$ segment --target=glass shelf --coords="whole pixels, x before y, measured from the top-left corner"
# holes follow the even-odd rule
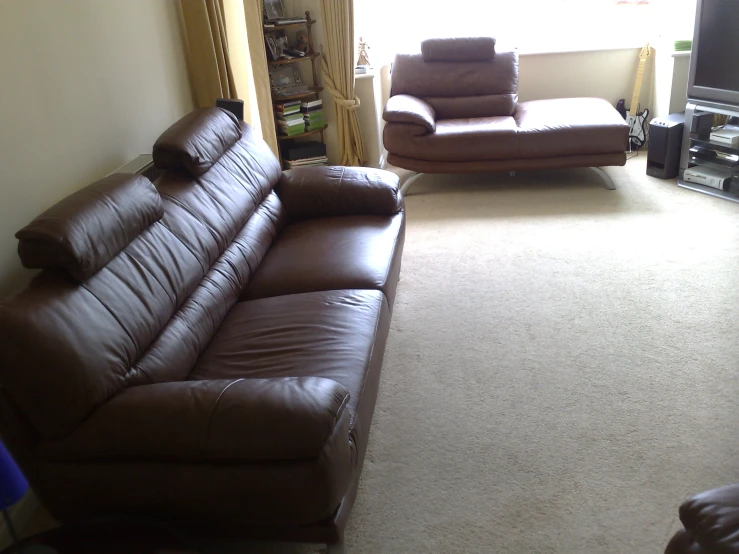
[[[697,139],[690,137],[691,145],[696,145],[705,148],[729,154],[739,155],[739,148],[734,148],[724,145],[716,143],[706,139]]]

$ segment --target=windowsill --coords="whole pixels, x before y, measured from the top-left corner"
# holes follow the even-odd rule
[[[675,58],[690,57],[692,52],[693,51],[677,51],[672,53],[672,57]]]
[[[582,47],[584,46],[572,47],[560,47],[544,48],[538,49],[534,47],[528,48],[517,48],[516,50],[521,56],[536,55],[564,54],[569,53],[581,53],[605,51],[624,50],[641,49],[644,45],[643,43],[639,44],[631,44],[625,43],[621,44]]]
[[[367,73],[357,74],[358,73],[354,73],[355,79],[372,79],[374,76],[374,68],[368,68],[368,69]]]

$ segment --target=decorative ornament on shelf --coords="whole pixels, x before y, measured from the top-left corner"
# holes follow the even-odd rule
[[[308,38],[307,33],[303,31],[300,31],[296,33],[295,45],[295,49],[303,52],[307,54],[310,50],[310,44]]]
[[[370,48],[366,42],[364,41],[362,37],[359,37],[358,58],[357,62],[357,66],[370,66],[370,62],[368,56],[368,51]]]

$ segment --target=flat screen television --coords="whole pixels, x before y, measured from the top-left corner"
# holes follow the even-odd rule
[[[735,106],[739,106],[739,0],[698,0],[691,58],[688,88],[688,98],[702,100]]]

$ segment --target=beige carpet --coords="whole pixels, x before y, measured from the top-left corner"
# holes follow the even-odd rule
[[[360,492],[347,532],[348,554],[445,553],[659,553],[677,527],[677,505],[691,493],[739,480],[739,205],[677,188],[673,182],[646,177],[643,153],[624,168],[608,169],[619,190],[605,191],[594,172],[581,170],[499,176],[424,177],[407,198],[408,226],[402,274]],[[315,547],[255,545],[248,552],[314,552]]]

